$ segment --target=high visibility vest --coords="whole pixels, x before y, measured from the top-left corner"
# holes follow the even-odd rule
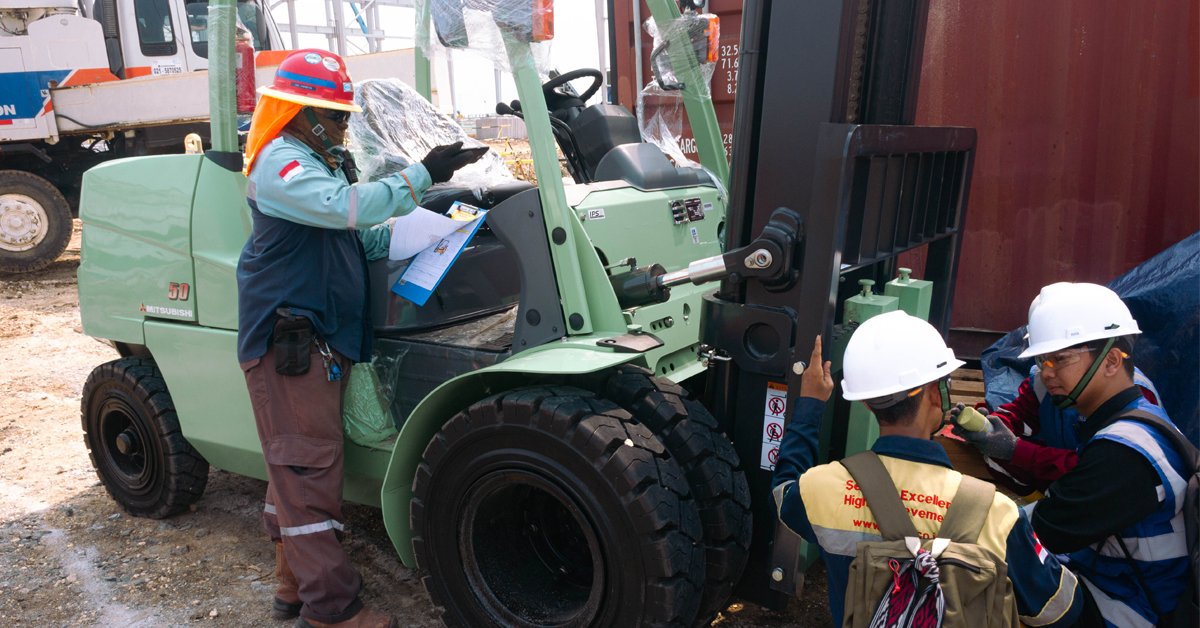
[[[1159,478],[1157,487],[1159,506],[1151,515],[1121,531],[1119,535],[1136,563],[1139,572],[1155,602],[1151,604],[1122,548],[1113,537],[1095,545],[1070,554],[1070,568],[1084,580],[1106,621],[1113,626],[1150,628],[1156,623],[1155,606],[1164,613],[1172,611],[1187,584],[1189,563],[1183,516],[1181,509],[1186,483],[1183,460],[1167,438],[1150,426],[1135,421],[1118,420],[1099,431],[1088,443],[1103,439],[1126,445],[1144,456],[1151,464]],[[1169,420],[1164,410],[1143,398],[1124,410],[1136,408]]]

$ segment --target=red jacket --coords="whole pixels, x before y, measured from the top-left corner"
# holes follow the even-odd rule
[[[1040,379],[1039,370],[1035,366],[1031,375],[1022,382],[1014,399],[992,411],[1019,437],[1012,459],[1007,461],[985,459],[990,472],[997,483],[1023,496],[1045,491],[1050,484],[1075,467],[1078,460],[1075,426],[1079,414],[1075,409],[1061,410],[1056,409]],[[1144,397],[1152,404],[1159,405],[1158,394],[1151,381],[1140,370],[1135,369],[1134,381],[1141,389]]]

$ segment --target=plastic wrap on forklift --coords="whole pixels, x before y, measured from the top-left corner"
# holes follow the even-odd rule
[[[517,311],[514,306],[462,324],[402,335],[384,335],[377,338],[374,363],[380,386],[380,396],[388,402],[397,428],[401,427],[414,408],[436,388],[452,378],[496,364],[511,354],[511,346]]]
[[[233,29],[236,37],[240,26],[243,28],[235,6],[214,5],[208,7],[208,32],[210,36],[217,31],[224,25]],[[209,98],[210,115],[212,119],[236,119],[237,97],[231,99]],[[235,78],[247,79],[250,77],[237,77],[235,72]],[[103,4],[97,1],[97,5]]]
[[[403,169],[419,161],[435,146],[462,141],[465,146],[483,146],[481,142],[469,137],[465,130],[451,118],[438,112],[433,105],[415,90],[397,78],[363,80],[355,89],[355,100],[364,109],[361,115],[351,117],[349,125],[350,142],[362,180],[375,180]],[[480,195],[483,190],[517,180],[495,151],[489,151],[482,159],[455,172],[449,183],[453,187],[473,189]]]
[[[510,57],[505,46],[505,37],[529,43],[538,75],[546,79],[550,66],[550,46],[553,40],[539,41],[541,27],[548,24],[552,35],[553,25],[553,4],[523,0],[416,0],[416,11],[419,16],[424,5],[428,5],[433,28],[427,34],[418,32],[416,45],[430,59],[445,58],[446,48],[471,50],[487,59],[498,69],[504,71],[512,70]]]
[[[672,50],[668,47],[674,42],[692,42],[696,39],[693,32],[700,24],[707,26],[709,15],[684,14],[660,31],[653,19],[645,20],[644,29],[653,37],[653,47],[651,56],[652,72],[651,79],[639,93],[637,106],[639,127],[643,140],[657,146],[680,166],[692,166],[697,165],[685,157],[681,144],[685,113],[682,90],[686,87],[689,92],[705,98],[709,97],[711,80],[716,64],[703,62],[707,58],[703,51],[693,51],[701,65],[701,71],[704,79],[700,85],[683,85],[676,76],[671,60]]]
[[[345,435],[354,443],[365,446],[372,446],[383,442],[395,435],[397,431],[390,409],[394,394],[394,385],[384,386],[379,378],[374,361],[354,364],[343,397],[343,423]]]
[[[1134,342],[1134,363],[1149,377],[1162,397],[1162,402],[1170,417],[1193,443],[1200,441],[1200,383],[1197,378],[1200,360],[1196,349],[1200,344],[1200,273],[1200,231],[1163,251],[1110,282],[1108,286],[1120,295],[1137,321],[1142,332]],[[981,358],[989,404],[994,407],[1015,397],[1020,382],[1028,375],[1033,360],[1015,357],[1024,349],[1026,328],[1022,326],[1006,335],[986,350]]]

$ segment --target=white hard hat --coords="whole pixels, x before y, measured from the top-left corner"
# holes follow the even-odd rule
[[[1028,348],[1018,356],[1024,358],[1051,353],[1073,346],[1095,340],[1142,333],[1128,308],[1111,289],[1096,284],[1060,282],[1043,287],[1030,305],[1028,319]]]
[[[939,380],[964,365],[946,345],[939,332],[929,323],[899,310],[869,318],[855,331],[848,342],[843,361],[843,397],[848,400],[868,400],[913,390],[925,384]]]

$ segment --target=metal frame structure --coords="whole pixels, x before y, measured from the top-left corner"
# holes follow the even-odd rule
[[[280,31],[287,31],[292,49],[300,48],[299,34],[320,34],[327,38],[329,48],[342,56],[353,54],[348,48],[347,36],[364,37],[368,46],[367,53],[384,51],[384,42],[391,40],[404,40],[412,38],[395,35],[390,35],[383,29],[380,12],[381,7],[416,9],[416,0],[367,0],[361,3],[354,0],[323,0],[326,21],[322,24],[307,24],[299,21],[296,9],[297,0],[277,0],[268,6],[272,11],[281,5],[286,5],[288,22],[280,25]],[[348,24],[347,15],[354,20]]]

